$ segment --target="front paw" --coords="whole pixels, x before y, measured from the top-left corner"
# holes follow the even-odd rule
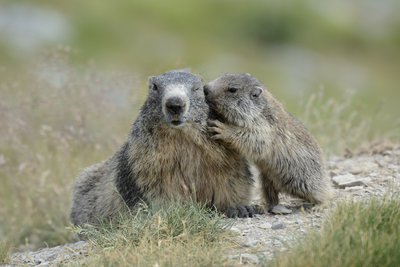
[[[228,137],[226,135],[227,133],[227,128],[225,124],[217,120],[208,120],[208,131],[211,135],[211,138],[215,140],[224,140]]]
[[[258,214],[262,214],[264,213],[262,209],[257,205],[239,205],[236,207],[232,207],[227,209],[226,213],[225,213],[228,218],[250,218],[254,217],[254,215]]]

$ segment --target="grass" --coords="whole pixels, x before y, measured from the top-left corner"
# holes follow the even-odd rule
[[[66,228],[69,223],[68,215],[71,203],[72,183],[83,167],[103,160],[110,156],[124,140],[134,117],[134,110],[139,108],[134,100],[128,92],[134,93],[135,78],[130,75],[95,72],[88,68],[83,71],[71,69],[69,65],[58,62],[59,58],[54,56],[45,63],[39,63],[33,68],[20,70],[19,74],[13,70],[1,74],[0,123],[0,179],[2,184],[0,191],[0,236],[17,248],[35,248],[60,244],[72,240],[72,235]],[[44,77],[41,72],[47,73],[51,77]]]
[[[202,205],[194,203],[174,203],[161,209],[142,209],[130,216],[121,216],[117,223],[100,225],[100,227],[89,227],[75,229],[81,234],[87,237],[97,251],[79,263],[74,263],[69,266],[189,266],[224,266],[227,262],[223,252],[230,246],[227,239],[228,234],[226,230],[229,225],[221,220],[220,216],[216,211],[212,211]]]
[[[4,241],[0,241],[0,264],[4,264],[8,262],[8,259],[10,254],[11,248],[9,243]]]
[[[311,234],[288,252],[280,255],[268,265],[273,267],[320,266],[344,267],[351,266],[400,266],[400,218],[400,200],[394,197],[383,200],[373,199],[364,202],[354,203],[340,203],[331,216],[326,222],[320,232],[315,232]]]
[[[346,149],[359,147],[364,142],[370,141],[372,129],[376,118],[371,117],[367,119],[362,115],[362,111],[354,109],[354,102],[357,97],[352,91],[347,91],[342,95],[334,98],[327,96],[325,90],[321,90],[307,98],[301,105],[301,109],[299,117],[306,125],[310,132],[317,137],[325,152],[329,154],[342,154]],[[382,134],[381,138],[386,138]]]

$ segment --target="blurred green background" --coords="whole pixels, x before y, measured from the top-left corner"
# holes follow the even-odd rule
[[[147,76],[160,73],[174,68],[189,67],[209,80],[225,72],[250,72],[264,82],[276,96],[284,102],[293,113],[301,114],[302,104],[313,93],[323,90],[326,98],[352,93],[355,99],[353,108],[371,117],[381,114],[373,123],[375,130],[380,132],[390,130],[399,125],[400,110],[397,105],[400,94],[399,85],[400,57],[400,2],[395,0],[317,1],[159,1],[54,1],[50,0],[34,1],[12,1],[2,1],[0,17],[0,59],[3,66],[23,64],[36,60],[41,53],[58,45],[69,51],[69,62],[78,67],[94,61],[97,68],[124,69],[136,75],[144,92]]]
[[[398,79],[400,51],[400,29],[399,2],[394,0],[372,1],[180,1],[42,1],[3,1],[1,12],[1,62],[25,63],[44,49],[59,44],[68,46],[73,52],[71,58],[75,64],[81,64],[93,59],[100,65],[109,66],[113,64],[131,69],[142,76],[146,76],[174,68],[190,66],[208,78],[213,78],[223,72],[250,72],[261,79],[279,95],[287,95],[288,99],[295,99],[306,91],[315,90],[322,86],[331,92],[349,89],[359,91],[384,102],[398,96]]]
[[[320,142],[326,154],[338,154],[375,139],[388,139],[399,140],[400,136],[400,0],[278,1],[234,0],[206,1],[137,1],[129,0],[107,1],[3,0],[0,4],[0,180],[0,234],[16,246],[27,245],[42,246],[45,242],[50,245],[71,240],[70,232],[66,230],[72,183],[82,168],[109,157],[125,139],[130,126],[146,96],[148,76],[162,73],[171,69],[190,67],[193,72],[201,74],[208,81],[225,72],[249,72],[263,82],[291,113],[303,120]]]

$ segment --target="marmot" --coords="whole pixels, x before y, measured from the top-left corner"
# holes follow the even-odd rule
[[[133,210],[140,201],[159,204],[171,200],[192,200],[210,205],[227,214],[228,217],[243,217],[252,216],[255,211],[249,206],[251,189],[253,181],[247,160],[236,152],[219,144],[211,139],[207,131],[207,121],[209,110],[203,91],[203,82],[201,78],[186,71],[171,71],[161,75],[149,78],[149,90],[147,99],[142,107],[125,144],[107,161],[89,167],[79,176],[74,188],[73,205],[71,213],[72,224],[79,225],[86,223],[95,224],[100,220],[112,218],[126,207]]]
[[[204,88],[206,99],[212,110],[216,112],[221,120],[209,120],[209,129],[215,140],[221,140],[229,147],[234,149],[254,163],[260,171],[263,195],[268,205],[268,210],[271,211],[279,202],[278,193],[282,191],[315,204],[320,204],[331,197],[331,187],[327,177],[319,146],[303,124],[286,111],[283,107],[260,82],[249,74],[226,74],[207,84]]]

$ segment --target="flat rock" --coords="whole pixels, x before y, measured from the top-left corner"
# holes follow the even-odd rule
[[[349,187],[345,188],[345,191],[350,191],[350,192],[362,190],[364,189],[364,186],[352,186],[354,187]]]
[[[244,245],[244,247],[256,247],[258,245],[259,241],[260,240],[255,239],[247,241]]]
[[[365,182],[368,180],[364,178],[358,178],[352,174],[346,174],[344,175],[339,175],[332,178],[332,180],[339,188],[343,189],[348,187],[361,186],[367,186],[367,184]]]
[[[285,224],[282,222],[278,221],[278,222],[273,223],[271,227],[271,229],[276,230],[280,229],[284,229],[285,228]]]
[[[271,213],[276,214],[280,214],[284,215],[287,214],[291,214],[292,212],[293,211],[289,209],[282,205],[278,204],[279,205],[274,206],[272,210],[271,209]]]
[[[257,264],[255,265],[259,264],[259,259],[257,255],[248,253],[243,253],[241,254],[233,255],[228,258],[236,260],[238,259],[240,262],[240,264],[250,264],[248,263]]]

